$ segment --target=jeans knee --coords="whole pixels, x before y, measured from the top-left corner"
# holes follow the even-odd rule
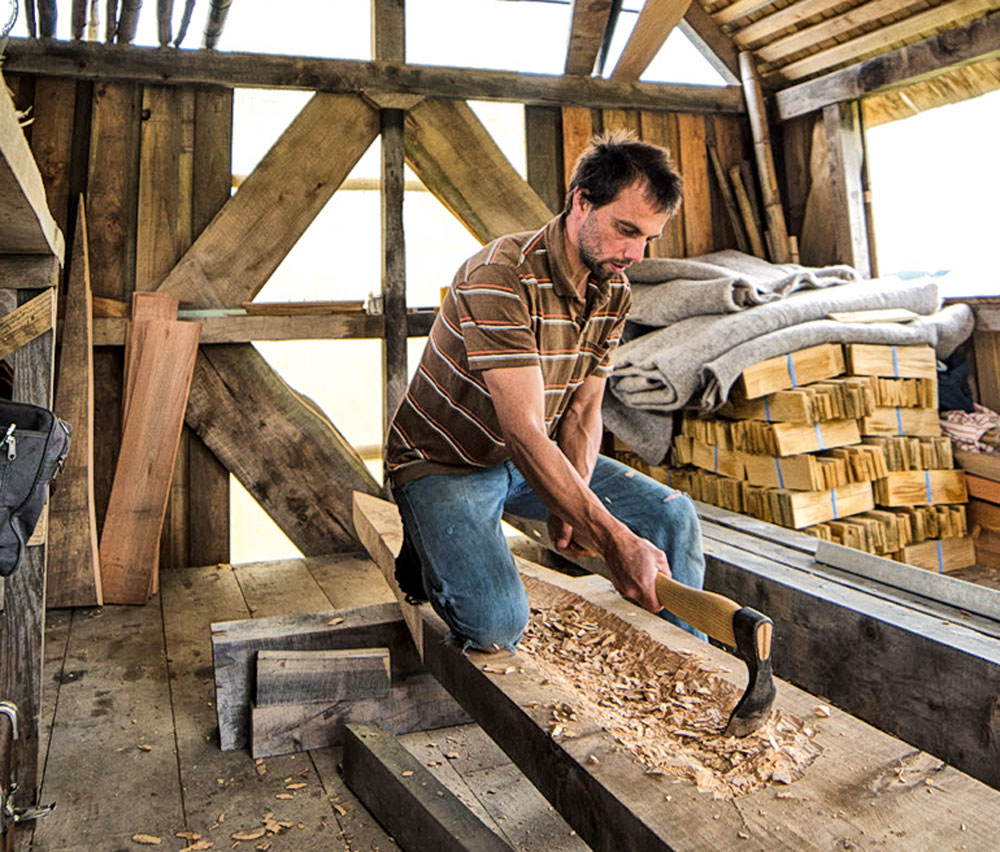
[[[453,600],[443,602],[441,615],[451,629],[454,637],[473,648],[487,651],[514,646],[520,639],[527,625],[530,615],[529,599],[519,582],[517,588],[511,589],[509,594],[498,596],[484,597],[466,601],[464,607]]]

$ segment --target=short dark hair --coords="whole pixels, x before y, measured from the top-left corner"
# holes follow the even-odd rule
[[[650,198],[654,201],[659,211],[668,211],[672,216],[680,205],[682,194],[682,178],[674,168],[668,151],[661,147],[638,140],[631,132],[614,131],[593,138],[588,148],[576,161],[567,193],[564,214],[571,209],[574,190],[580,189],[591,204],[601,207],[613,201],[622,190],[638,181],[646,181]]]

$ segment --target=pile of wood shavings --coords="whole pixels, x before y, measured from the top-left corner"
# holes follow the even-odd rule
[[[738,688],[714,674],[705,661],[693,653],[671,651],[619,619],[587,603],[579,601],[568,605],[532,608],[532,619],[518,648],[537,665],[540,673],[555,684],[569,686],[579,698],[577,709],[562,702],[552,708],[552,735],[571,738],[576,709],[598,720],[619,743],[645,766],[647,773],[687,779],[716,798],[725,799],[746,795],[767,785],[794,783],[821,751],[810,739],[815,732],[798,719],[776,710],[758,731],[743,738],[722,735],[730,713],[742,694]]]

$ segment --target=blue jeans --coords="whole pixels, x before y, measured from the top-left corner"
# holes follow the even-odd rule
[[[475,648],[512,647],[520,638],[529,618],[529,601],[501,528],[501,515],[505,512],[537,520],[546,520],[549,512],[511,461],[467,474],[431,475],[410,481],[393,491],[407,533],[422,563],[424,588],[433,607],[450,628],[455,639]],[[612,459],[599,456],[589,485],[612,515],[665,552],[674,579],[693,587],[702,588],[705,568],[700,525],[692,499]],[[663,610],[660,615],[704,640],[704,635]]]

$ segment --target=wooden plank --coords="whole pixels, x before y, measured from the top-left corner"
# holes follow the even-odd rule
[[[938,436],[942,434],[940,417],[937,408],[910,408],[876,407],[872,415],[859,419],[859,427],[862,435],[874,435]]]
[[[335,608],[346,609],[375,604],[395,602],[395,597],[381,573],[364,552],[324,557],[305,558],[303,562],[311,575]]]
[[[390,688],[389,648],[357,648],[355,649],[292,651],[282,650],[262,650],[257,653],[255,702],[258,707],[279,704],[298,704],[322,701],[369,698],[385,698]]]
[[[863,147],[859,115],[859,103],[853,102],[828,106],[823,110],[824,127],[827,139],[828,165],[833,211],[831,225],[833,232],[834,256],[839,262],[853,266],[865,277],[870,277],[871,271],[867,221],[862,184]]]
[[[57,296],[55,288],[48,288],[22,304],[10,313],[0,317],[0,358],[5,358],[18,349],[49,331],[54,331],[56,323],[56,312]]]
[[[876,837],[890,838],[888,826],[904,825],[910,841],[933,844],[950,831],[940,825],[941,812],[927,809],[924,781],[896,796],[874,815],[868,806],[838,799],[839,817],[820,809],[809,812],[807,828],[796,827],[805,817],[765,790],[740,799],[740,809],[707,809],[692,785],[679,784],[670,786],[671,803],[665,808],[663,789],[614,744],[604,729],[581,708],[579,699],[550,683],[542,693],[530,658],[519,654],[517,671],[506,674],[493,673],[498,658],[472,652],[466,657],[436,640],[441,628],[426,606],[420,611],[422,632],[415,637],[428,667],[528,776],[593,849],[656,848],[724,849],[735,832],[749,833],[763,849],[782,843],[824,845],[844,836],[844,824],[851,825],[849,843],[872,843]],[[795,793],[826,801],[835,789],[855,789],[880,778],[891,784],[897,762],[915,760],[912,747],[879,732],[834,709],[828,722],[817,723],[816,740],[824,751],[795,785]],[[659,641],[679,650],[693,650],[692,641],[671,625],[626,603],[603,580],[565,578],[523,561],[518,563],[535,604],[558,601],[598,607],[589,611],[605,624],[604,630],[626,631],[629,624],[641,631],[649,654]],[[372,530],[361,533],[384,571],[392,569],[391,555],[401,536],[389,508],[373,510],[367,497],[363,511],[374,516]],[[814,719],[817,698],[779,681],[777,707]],[[551,737],[551,712],[544,705],[553,701],[568,701],[575,710],[572,740]],[[989,819],[977,813],[983,802],[966,804],[971,826],[985,838],[992,830]],[[727,656],[710,646],[697,642],[697,654],[715,665],[726,666]],[[962,787],[992,800],[998,793],[955,771]],[[924,771],[941,769],[940,760],[928,756],[917,758]],[[917,675],[921,700],[927,700],[926,675]],[[938,798],[938,808],[958,805],[956,796]],[[828,634],[816,634],[803,644],[828,643]],[[797,644],[787,645],[781,654],[802,657]],[[806,618],[797,633],[809,635],[812,625]],[[808,662],[831,665],[830,654],[816,653],[824,660]],[[748,562],[768,562],[736,550]],[[756,805],[766,803],[766,819],[759,816]],[[926,660],[910,661],[924,667]]]
[[[132,298],[130,309],[130,321],[127,326],[128,332],[125,339],[124,383],[122,408],[123,422],[127,421],[127,416],[135,387],[137,366],[141,355],[142,342],[147,328],[141,324],[152,320],[171,321],[177,319],[178,298],[166,293],[144,292],[136,292]]]
[[[348,725],[346,734],[344,757],[344,774],[349,786],[392,834],[403,848],[432,848],[454,852],[466,850],[511,850],[511,846],[484,824],[455,796],[438,782],[428,770],[389,734],[379,727],[366,725]]]
[[[814,75],[830,68],[877,54],[885,45],[919,37],[940,27],[945,27],[960,21],[966,22],[994,10],[994,3],[989,0],[952,0],[905,17],[893,23],[888,24],[781,66],[777,72],[781,80],[790,82]]]
[[[976,551],[973,539],[967,536],[958,538],[951,538],[940,540],[929,540],[915,544],[905,546],[898,552],[897,557],[900,561],[918,568],[943,573],[969,567],[976,564]]]
[[[189,52],[165,55],[156,49],[117,45],[112,48],[99,44],[57,42],[43,47],[26,39],[11,39],[5,52],[5,71],[98,79],[109,77],[155,84],[184,84],[278,88],[344,93],[391,92],[463,99],[493,100],[528,104],[742,113],[743,106],[738,87],[638,83],[577,76],[547,75],[429,66],[392,62],[385,63],[225,52]]]
[[[578,75],[588,77],[593,73],[609,21],[613,4],[612,0],[573,0],[572,6],[570,30],[564,71],[565,75]]]
[[[61,261],[56,256],[32,255],[1,255],[0,260],[0,289],[42,289],[58,285],[61,267]]]
[[[467,104],[428,98],[406,113],[405,134],[407,161],[428,188],[466,227],[481,242],[485,243],[501,235],[538,228],[551,217],[551,212],[527,182],[517,173]],[[504,198],[504,204],[498,206],[495,201],[499,194]]]
[[[962,450],[955,448],[953,452],[956,464],[970,473],[995,481],[1000,481],[1000,456],[982,453],[978,453]]]
[[[132,848],[131,836],[137,832],[166,838],[184,824],[184,807],[176,753],[166,653],[160,607],[140,608],[109,607],[86,614],[76,611],[66,647],[41,799],[60,803],[51,815],[36,824],[33,846],[40,849],[69,849]],[[109,807],[105,805],[128,789],[128,807]],[[219,787],[214,771],[212,785]]]
[[[50,501],[48,583],[46,605],[50,607],[93,606],[103,604],[99,559],[94,493],[93,445],[94,437],[94,384],[90,271],[85,208],[81,197],[77,212],[72,258],[69,267],[64,319],[61,330],[61,350],[58,381],[54,412],[71,424],[72,436],[69,451]]]
[[[0,631],[0,695],[16,704],[20,714],[20,729],[18,779],[19,787],[13,798],[14,806],[27,807],[36,804],[40,765],[39,734],[43,673],[47,546],[27,547],[20,567],[4,581],[4,608]],[[22,347],[10,356],[14,371],[13,400],[51,407],[54,363],[55,331],[51,330]],[[35,291],[25,290],[17,293],[18,302],[24,303],[36,295]]]
[[[739,209],[719,153],[716,134],[714,117],[706,117],[705,122],[707,149],[717,192],[723,203],[733,240],[737,248],[744,253],[748,252],[750,247],[743,226]],[[720,240],[719,228],[713,228],[716,232],[715,246],[718,247]]]
[[[660,146],[668,150],[675,165],[678,165],[680,146],[678,116],[660,112],[642,111],[640,115],[640,135],[643,141]],[[685,257],[683,213],[670,217],[664,228],[662,236],[650,242],[649,251],[651,257]]]
[[[563,148],[564,182],[567,192],[571,184],[573,169],[578,158],[585,151],[590,140],[595,134],[590,109],[577,107],[563,107],[562,112],[562,132]]]
[[[994,480],[972,475],[967,475],[966,480],[969,496],[1000,504],[1000,483]]]
[[[49,211],[42,179],[27,141],[17,119],[12,99],[5,85],[0,85],[0,220],[5,224],[0,240],[0,253],[52,255],[62,260],[64,248],[63,235]]]
[[[611,75],[612,78],[638,80],[664,44],[672,30],[680,23],[691,4],[691,0],[648,0],[642,7],[635,25]]]
[[[250,299],[259,291],[377,135],[378,114],[358,96],[319,94],[311,99],[241,186],[156,289],[174,294],[185,304],[226,306]],[[247,251],[248,244],[258,247],[256,251]],[[331,127],[340,128],[336,134],[329,133]]]
[[[965,503],[969,499],[965,481],[965,472],[961,470],[919,470],[917,471],[890,471],[887,476],[875,482],[876,499],[880,506],[920,505],[936,503]]]
[[[744,370],[738,382],[740,393],[747,398],[751,399],[779,391],[837,376],[844,372],[844,352],[840,344],[821,344],[754,364]],[[849,369],[850,373],[863,374],[858,369]]]
[[[105,601],[117,603],[145,603],[150,593],[165,508],[196,355],[200,329],[196,324],[158,320],[145,322],[146,336],[135,372],[135,388],[123,430],[122,447],[100,545],[100,560]]]
[[[872,93],[888,91],[921,80],[926,80],[969,64],[994,57],[1000,52],[1000,12],[994,11],[959,27],[953,27],[943,32],[815,79],[786,88],[776,94],[776,104],[779,117],[782,121],[812,112],[834,103],[853,100]]]
[[[265,706],[252,705],[250,709],[250,751],[255,758],[343,745],[345,725],[349,723],[377,723],[390,733],[408,733],[413,731],[434,729],[467,722],[470,718],[430,674],[425,672],[412,675],[391,686],[385,698],[363,697],[295,704],[288,703]]]
[[[389,647],[393,681],[400,682],[418,673],[420,668],[397,604],[380,604],[353,609],[256,618],[247,620],[213,623],[211,628],[217,712],[221,749],[226,750],[242,748],[248,743],[250,731],[250,714],[256,654],[262,650],[329,650],[364,647]]]
[[[350,519],[349,496],[353,488],[376,494],[381,490],[360,458],[330,422],[306,406],[249,344],[203,347],[195,365],[186,421],[218,458],[230,470],[307,557],[357,548]]]
[[[525,110],[525,138],[527,181],[554,215],[564,208],[565,195],[562,126],[562,115],[558,107],[547,107],[527,106]]]
[[[729,174],[733,190],[743,224],[753,254],[763,259],[766,255],[763,241],[748,191],[748,187],[744,184],[741,168],[737,163],[729,167]]]
[[[684,177],[684,201],[680,212],[683,223],[686,257],[710,253],[714,248],[710,187],[709,183],[705,125],[703,116],[688,114],[677,114],[679,149],[675,152],[678,158],[680,170]]]
[[[70,178],[77,93],[77,83],[70,79],[43,78],[36,79],[31,145],[45,189],[47,204],[57,225],[64,235],[70,233],[70,211],[71,205]]]
[[[870,344],[845,344],[844,349],[847,372],[854,375],[867,375],[932,379],[937,379],[936,358],[932,346],[893,346]]]

